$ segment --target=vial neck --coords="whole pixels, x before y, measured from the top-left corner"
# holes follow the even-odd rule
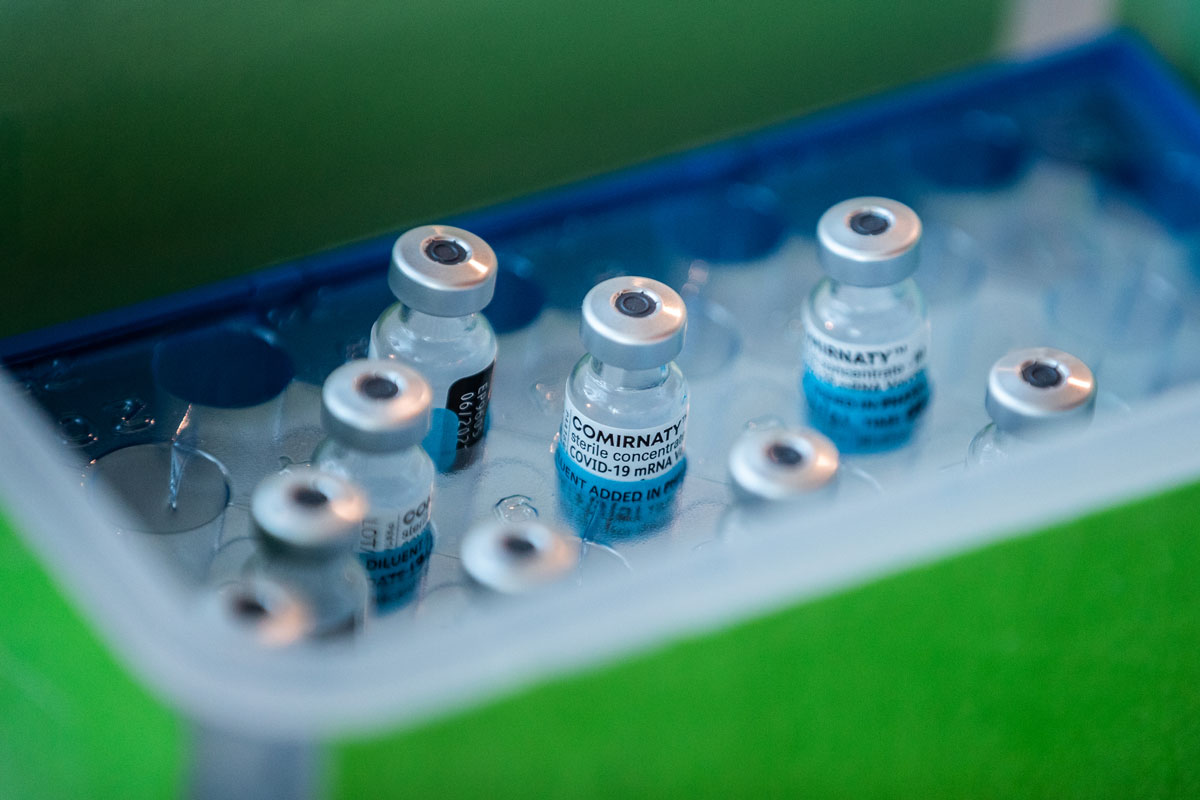
[[[472,330],[477,323],[477,313],[456,317],[440,317],[418,311],[401,303],[399,307],[399,318],[412,333],[419,338],[430,340],[449,340],[458,338]]]
[[[591,367],[593,375],[596,379],[610,388],[621,389],[644,389],[659,386],[667,380],[669,374],[668,365],[664,365],[648,369],[629,370],[604,363],[592,356]]]
[[[912,282],[912,278],[907,278],[898,283],[880,287],[865,287],[857,286],[830,279],[830,296],[839,302],[857,309],[868,310],[893,306],[898,295],[902,293]]]

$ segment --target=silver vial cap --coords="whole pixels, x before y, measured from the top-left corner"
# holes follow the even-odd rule
[[[1097,387],[1093,373],[1085,363],[1073,355],[1051,348],[1027,348],[1010,352],[996,362],[990,369],[985,404],[988,413],[999,429],[1016,434],[1037,434],[1045,430],[1066,428],[1076,424],[1086,424],[1093,415]]]
[[[817,230],[820,260],[826,274],[834,280],[859,287],[880,287],[894,284],[912,275],[918,266],[918,246],[922,233],[922,224],[916,213],[903,203],[882,197],[860,197],[841,202],[828,209],[819,220]]]
[[[306,638],[314,632],[316,626],[314,617],[306,601],[289,587],[263,575],[248,575],[244,580],[217,587],[208,600],[206,613],[216,617],[219,624],[238,633],[249,636],[259,645],[275,648],[288,646]]]
[[[411,229],[400,236],[394,245],[388,275],[389,286],[394,295],[408,307],[433,316],[452,317],[465,316],[482,310],[492,299],[498,267],[495,253],[483,239],[463,229],[444,225],[428,225]]]
[[[799,428],[770,428],[745,431],[736,441],[729,453],[729,471],[738,493],[751,498],[769,500],[781,500],[810,494],[831,485],[838,471],[839,455],[836,446],[825,436],[811,429]]]
[[[673,360],[682,349],[687,321],[686,307],[678,293],[659,281],[641,277],[624,276],[603,281],[592,288],[585,296],[582,307],[581,334],[582,343],[590,354],[600,361],[624,369],[649,369],[661,366]]]
[[[288,472],[277,473],[262,480],[255,489],[251,501],[251,510],[258,534],[265,545],[277,551],[298,555],[321,557],[353,550],[358,540],[362,523],[368,508],[367,498],[359,488],[341,477],[313,468],[299,468]]]
[[[392,359],[358,359],[338,367],[325,381],[322,391],[322,423],[326,431],[333,439],[350,448],[373,452],[392,452],[419,444],[431,428],[432,388],[416,370]]]
[[[505,594],[517,594],[533,590],[562,578],[577,566],[580,559],[580,540],[554,529],[534,517],[526,520],[488,522],[473,528],[464,539],[461,548],[463,567],[470,577],[485,587]]]

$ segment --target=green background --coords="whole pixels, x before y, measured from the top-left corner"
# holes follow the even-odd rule
[[[0,698],[0,797],[10,800],[29,798],[119,798],[133,800],[174,796],[183,784],[186,758],[183,720],[136,682],[62,596],[52,578],[41,569],[7,519],[0,513]]]
[[[1002,5],[995,0],[856,0],[717,0],[703,4],[625,0],[565,4],[556,0],[327,3],[274,1],[192,3],[158,0],[89,3],[50,1],[0,3],[0,255],[5,303],[0,337],[242,273],[250,269],[626,165],[980,59],[994,42]]]
[[[544,685],[498,703],[406,733],[343,744],[334,750],[336,796],[347,800],[378,797],[631,797],[1012,798],[1192,798],[1200,796],[1200,550],[1194,521],[1200,517],[1200,485],[910,572],[619,664]]]
[[[916,3],[755,0],[686,3],[378,3],[343,8],[308,2],[188,4],[118,0],[107,4],[10,2],[0,5],[0,336],[238,274],[259,266],[618,167],[979,59],[993,47],[1002,15],[1001,3],[944,0]],[[539,688],[410,732],[332,743],[334,792],[341,796],[603,794],[895,796],[1187,797],[1200,795],[1199,547],[1192,522],[1200,511],[1200,488],[1193,489],[936,565]],[[182,786],[187,744],[179,718],[134,681],[68,605],[7,525],[0,523],[0,795],[7,797],[168,797]],[[1200,8],[1188,0],[1127,3],[1126,12],[1176,63],[1200,75]]]

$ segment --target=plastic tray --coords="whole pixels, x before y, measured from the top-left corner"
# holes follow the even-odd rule
[[[225,633],[206,615],[205,586],[222,556],[248,534],[248,494],[262,475],[309,457],[319,438],[319,382],[344,359],[364,353],[369,325],[390,301],[384,275],[391,235],[222,284],[7,340],[0,347],[17,383],[0,394],[0,436],[27,458],[0,463],[0,492],[45,562],[143,676],[204,724],[271,736],[312,736],[400,725],[551,674],[719,624],[1191,478],[1200,472],[1200,450],[1188,434],[1200,421],[1200,301],[1194,268],[1200,212],[1200,120],[1190,99],[1135,40],[1121,34],[1036,62],[990,66],[453,221],[488,238],[499,254],[503,271],[488,315],[501,335],[486,448],[470,467],[437,479],[435,550],[405,608],[377,618],[352,645],[256,649]],[[526,497],[543,518],[570,525],[555,483],[552,451],[567,373],[578,357],[578,304],[595,280],[621,273],[656,276],[681,290],[690,308],[688,343],[680,360],[691,387],[687,476],[670,519],[630,536],[588,532],[581,569],[556,588],[529,598],[499,598],[472,586],[457,561],[460,537],[507,498]],[[915,441],[892,453],[845,458],[841,487],[829,502],[753,512],[734,506],[725,471],[727,448],[747,424],[803,423],[797,309],[819,275],[812,238],[817,216],[833,202],[864,193],[896,197],[921,213],[927,231],[918,279],[931,305],[934,402]],[[1100,411],[1089,431],[991,469],[967,470],[962,463],[971,437],[987,422],[981,401],[987,369],[1006,350],[1035,344],[1061,347],[1089,361],[1101,387]],[[91,478],[98,462],[124,446],[171,440],[183,427],[230,475],[229,507],[211,523],[175,534],[115,533],[121,511]],[[238,380],[216,384],[195,374],[220,361]],[[44,409],[52,425],[31,425],[33,405]],[[183,368],[190,398],[169,375]]]

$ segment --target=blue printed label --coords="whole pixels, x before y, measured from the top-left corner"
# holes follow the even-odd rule
[[[638,429],[618,428],[599,423],[578,409],[568,394],[555,459],[564,510],[583,538],[627,537],[654,529],[669,519],[672,502],[685,472],[684,444],[687,410],[685,406],[678,417],[656,426]]]
[[[433,542],[432,528],[429,523],[432,494],[424,496],[407,508],[375,509],[364,519],[357,548],[359,557],[366,568],[375,590],[376,609],[384,611],[408,599],[432,550]]]
[[[924,369],[904,384],[878,391],[865,391],[834,386],[818,379],[812,371],[806,369],[802,383],[808,406],[810,424],[826,433],[843,452],[868,452],[887,449],[903,444],[911,435],[930,398],[929,384]]]
[[[397,548],[376,552],[362,552],[358,554],[373,584],[376,610],[382,612],[395,608],[411,599],[415,588],[427,564],[433,548],[433,534],[431,526],[426,526],[418,535]]]
[[[561,442],[555,451],[555,463],[563,511],[584,539],[623,538],[651,531],[669,521],[673,504],[686,471],[686,460],[681,456],[670,468],[651,479],[634,482],[608,479],[586,471],[568,455]]]
[[[847,342],[831,337],[806,313],[804,319],[805,340],[803,389],[808,405],[810,423],[821,430],[844,452],[865,452],[888,449],[900,445],[910,437],[931,396],[925,366],[929,337],[928,324],[917,325],[905,338],[881,343]]]

